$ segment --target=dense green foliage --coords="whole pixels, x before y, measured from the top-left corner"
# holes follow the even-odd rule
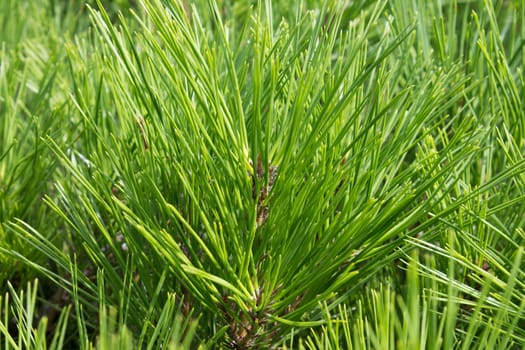
[[[525,348],[525,113],[524,100],[525,1],[293,1],[160,0],[118,1],[2,0],[0,8],[0,347],[8,349],[100,349],[223,348],[380,349]]]

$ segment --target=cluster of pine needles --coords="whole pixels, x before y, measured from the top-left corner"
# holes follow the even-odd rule
[[[525,15],[525,0],[355,1],[331,0],[276,1],[268,0],[142,0],[132,1],[0,0],[0,349],[520,349],[525,348]]]

